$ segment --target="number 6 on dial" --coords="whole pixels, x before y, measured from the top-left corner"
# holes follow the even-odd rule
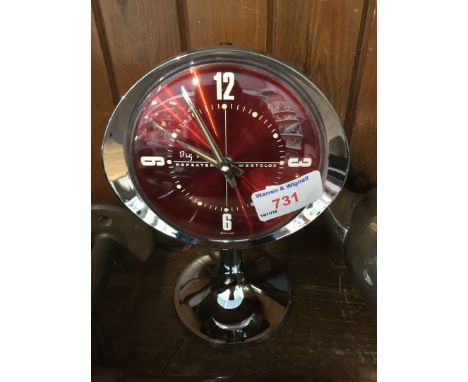
[[[226,231],[230,231],[232,228],[232,216],[230,213],[226,213],[222,215],[222,222],[223,230]]]

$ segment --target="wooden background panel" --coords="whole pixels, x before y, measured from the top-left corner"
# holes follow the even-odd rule
[[[230,42],[237,47],[247,49],[266,50],[267,32],[267,0],[186,0],[185,5],[185,12],[187,27],[187,32],[188,48],[195,48],[215,46],[223,42]]]
[[[106,69],[102,48],[99,37],[95,16],[93,11],[92,18],[92,35],[91,46],[92,50],[91,75],[91,146],[91,176],[92,192],[91,197],[93,202],[102,201],[116,201],[117,198],[111,189],[106,179],[101,163],[101,158],[100,149],[106,125],[114,106],[108,73]]]
[[[361,53],[357,70],[357,76],[355,94],[355,101],[352,107],[348,130],[350,137],[351,163],[351,168],[353,177],[358,179],[357,186],[364,190],[377,185],[377,115],[376,111],[377,101],[377,25],[376,4],[375,0],[371,0],[368,9]]]
[[[163,61],[181,51],[181,46],[177,12],[177,0],[160,0],[156,1],[138,0],[99,0],[105,30],[118,93],[121,97],[139,78]]]
[[[324,93],[336,110],[342,121],[345,119],[352,80],[354,63],[358,42],[363,4],[363,0],[331,0],[327,1],[317,0],[275,0],[273,7],[273,21],[272,54],[295,67],[309,77]]]

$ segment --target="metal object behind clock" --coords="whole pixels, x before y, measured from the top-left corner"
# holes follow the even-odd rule
[[[347,264],[359,289],[368,302],[376,309],[377,305],[377,190],[375,187],[365,195],[354,193],[345,189],[341,193],[333,205],[326,211],[324,215],[329,231],[336,242],[342,249]]]

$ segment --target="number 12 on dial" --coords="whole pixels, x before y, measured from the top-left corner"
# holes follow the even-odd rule
[[[234,96],[230,94],[231,91],[234,85],[234,81],[235,77],[233,72],[226,72],[222,73],[218,71],[213,77],[216,82],[216,88],[217,100],[234,100]],[[222,83],[228,83],[225,90],[223,95]]]

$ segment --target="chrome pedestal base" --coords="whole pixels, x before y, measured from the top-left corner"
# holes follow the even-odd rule
[[[277,267],[269,257],[253,252],[243,256],[240,251],[228,250],[222,250],[218,253],[203,256],[195,260],[183,271],[176,284],[174,300],[177,312],[184,325],[197,335],[215,344],[223,344],[244,343],[264,340],[274,333],[284,319],[289,307],[291,296],[290,284],[287,278]]]

